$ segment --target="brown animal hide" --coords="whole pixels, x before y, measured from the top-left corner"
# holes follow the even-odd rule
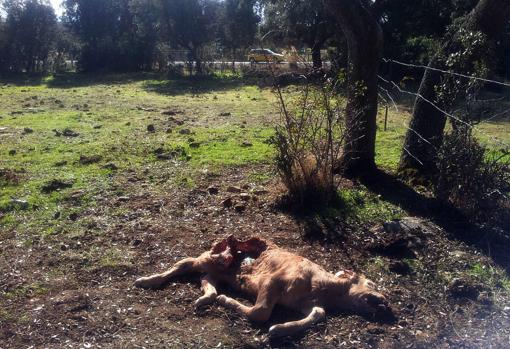
[[[392,313],[385,296],[378,292],[374,283],[363,276],[348,270],[340,271],[335,275],[328,272],[318,265],[305,258],[279,248],[272,242],[255,237],[242,241],[232,236],[213,244],[212,249],[195,258],[187,258],[177,263],[169,271],[136,280],[135,285],[144,288],[160,288],[176,276],[191,273],[199,273],[204,274],[202,281],[203,296],[196,301],[196,306],[202,306],[217,301],[222,305],[240,313],[252,321],[263,322],[268,320],[275,305],[279,304],[301,312],[307,316],[301,320],[272,326],[269,331],[270,337],[278,337],[297,333],[324,319],[327,311],[346,310],[375,315],[387,315]],[[217,294],[217,286],[222,283],[227,284],[236,290],[249,296],[256,300],[253,306],[246,306],[229,297]]]

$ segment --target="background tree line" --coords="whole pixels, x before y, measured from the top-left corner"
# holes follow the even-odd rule
[[[179,57],[172,57],[173,50],[185,50],[188,54],[185,59],[199,63],[210,58],[205,52],[215,52],[220,56],[235,60],[244,60],[246,51],[250,47],[269,46],[280,49],[291,47],[311,49],[315,69],[322,66],[321,50],[329,49],[334,64],[345,67],[347,43],[330,9],[325,8],[324,0],[63,0],[64,15],[58,19],[48,0],[2,0],[0,15],[0,71],[57,71],[65,68],[65,61],[77,60],[79,70],[86,71],[108,70],[129,71],[164,69],[169,61]],[[467,14],[477,4],[476,0],[401,1],[389,0],[369,2],[370,10],[379,23],[384,33],[384,57],[420,64],[427,64],[439,47],[442,38],[455,20]],[[498,73],[505,74],[509,69],[510,41],[507,34],[499,46],[498,54],[499,64]],[[417,79],[421,78],[420,72],[389,65],[382,67],[383,72],[397,79],[414,74]]]
[[[58,19],[50,4],[44,0],[2,0],[0,20],[0,71],[25,71],[29,72],[62,69],[63,65],[58,58],[77,59],[79,71],[111,70],[116,71],[133,71],[163,69],[172,59],[171,50],[185,50],[190,53],[184,58],[198,63],[197,68],[204,57],[204,50],[207,46],[213,50],[233,54],[252,45],[256,36],[260,19],[255,0],[63,0],[64,14]]]

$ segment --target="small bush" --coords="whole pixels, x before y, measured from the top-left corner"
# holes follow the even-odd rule
[[[272,142],[277,151],[276,160],[276,167],[292,201],[300,206],[308,206],[329,203],[337,194],[337,184],[334,179],[338,164],[338,160],[345,136],[343,119],[344,113],[333,87],[328,82],[317,86],[307,82],[302,89],[297,99],[287,104],[284,99],[282,91],[277,85],[276,90],[279,101],[281,118]]]
[[[442,146],[439,151],[437,163],[438,175],[434,189],[437,197],[449,202],[472,220],[476,221],[497,223],[508,217],[510,206],[510,170],[508,152],[503,151],[498,153],[490,152],[483,146],[479,142],[472,134],[471,128],[458,126],[451,133],[446,135]]]

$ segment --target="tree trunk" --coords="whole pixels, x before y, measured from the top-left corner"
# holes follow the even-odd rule
[[[346,131],[348,132],[341,165],[343,170],[350,175],[356,175],[362,172],[375,169],[375,155],[376,121],[378,102],[378,91],[377,76],[383,48],[383,37],[381,28],[370,12],[368,4],[361,0],[324,0],[326,5],[336,18],[346,39],[348,48],[348,84],[346,114]]]
[[[236,70],[235,64],[236,58],[236,48],[233,48],[232,51],[232,70],[235,74]]]
[[[442,81],[442,73],[429,70],[424,73],[418,93],[421,97],[416,98],[413,114],[405,141],[399,167],[400,172],[410,176],[418,176],[428,178],[432,178],[436,172],[436,150],[442,143],[443,134],[446,123],[446,115],[425,100],[431,101],[443,111],[449,107],[438,98],[438,91]],[[483,33],[491,41],[495,41],[502,35],[507,24],[510,19],[510,1],[494,0],[480,0],[476,7],[466,18],[463,27],[469,31]],[[447,70],[445,60],[452,54],[458,52],[457,42],[459,38],[455,34],[447,42],[443,43],[442,48],[429,63],[429,67]]]
[[[198,50],[194,44],[189,47],[190,51],[190,76],[193,76],[193,66],[195,69],[196,75],[201,75],[202,73],[202,64]]]
[[[312,56],[313,68],[316,69],[320,69],[324,66],[323,65],[321,54],[321,46],[323,46],[319,43],[317,42],[313,45],[312,50]]]
[[[420,176],[430,178],[435,171],[435,161],[436,149],[441,145],[442,141],[443,131],[446,124],[446,116],[440,112],[431,104],[423,99],[418,97],[415,101],[413,115],[406,136],[399,166],[399,171],[411,177]],[[436,99],[437,95],[436,87],[441,83],[441,73],[436,71],[427,70],[422,79],[418,94],[437,105],[441,103]],[[429,62],[429,66],[441,69],[445,68],[438,54]]]

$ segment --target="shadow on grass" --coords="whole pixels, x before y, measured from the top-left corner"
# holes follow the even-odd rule
[[[200,94],[225,91],[236,89],[245,85],[246,81],[239,77],[225,77],[203,76],[201,77],[190,77],[176,78],[169,80],[156,80],[148,81],[143,84],[146,91],[160,94],[168,96],[173,96],[187,94]]]
[[[326,206],[319,202],[307,203],[305,207],[298,205],[288,196],[284,196],[275,204],[275,209],[285,213],[293,217],[302,228],[302,238],[310,242],[318,242],[322,244],[334,243],[342,246],[344,242],[347,242],[350,236],[355,233],[356,228],[351,224],[352,220],[356,213],[354,208],[337,194]]]
[[[493,228],[480,226],[469,222],[464,215],[455,208],[443,202],[419,192],[393,175],[380,170],[376,170],[360,178],[360,183],[364,185],[369,192],[379,196],[381,202],[388,202],[406,211],[409,215],[428,219],[445,231],[452,240],[458,240],[475,247],[481,251],[510,274],[510,255],[508,251],[510,247],[510,238],[508,233],[502,233]],[[303,239],[327,244],[333,243],[343,248],[355,244],[361,229],[368,229],[367,222],[356,218],[357,213],[356,206],[363,205],[363,202],[346,202],[338,198],[326,207],[318,205],[310,205],[311,209],[305,210],[300,210],[290,206],[288,202],[282,201],[276,208],[294,217],[303,229]],[[357,252],[365,254],[362,249]],[[357,250],[359,246],[354,246]]]
[[[158,75],[151,73],[117,73],[119,74],[111,73],[106,74],[92,73],[63,73],[61,74],[56,74],[49,78],[46,83],[49,88],[58,88],[62,89],[71,88],[85,87],[99,85],[122,85],[154,78]]]
[[[453,238],[473,246],[481,250],[497,264],[505,269],[510,275],[510,255],[508,252],[510,245],[510,238],[499,233],[495,229],[487,227],[480,227],[474,224],[468,222],[465,216],[453,207],[442,202],[434,198],[429,197],[417,192],[411,187],[407,185],[393,175],[387,173],[378,169],[376,172],[361,178],[361,183],[365,185],[368,190],[381,196],[382,199],[402,208],[412,215],[429,219],[448,233]]]
[[[74,73],[70,72],[50,75],[44,74],[27,74],[29,73],[0,75],[0,84],[4,84],[19,87],[44,86],[51,88],[65,89],[94,86],[99,85],[121,85],[144,81],[143,87],[146,91],[160,94],[168,96],[173,96],[187,94],[194,94],[196,95],[205,93],[226,91],[239,88],[250,82],[240,77],[227,77],[205,76],[181,77],[168,78],[164,75],[155,73],[109,73],[105,74],[95,73]]]
[[[20,73],[14,74],[6,73],[2,73],[0,76],[0,84],[9,85],[20,87],[38,86],[43,84],[48,75],[44,74],[26,73]]]
[[[7,84],[19,87],[40,86],[44,85],[50,88],[62,88],[60,89],[70,88],[85,87],[97,85],[120,85],[150,79],[161,78],[161,76],[154,73],[108,73],[104,74],[98,73],[83,73],[65,72],[67,73],[47,74],[40,73],[36,74],[25,73],[7,74],[0,75],[0,83]]]

